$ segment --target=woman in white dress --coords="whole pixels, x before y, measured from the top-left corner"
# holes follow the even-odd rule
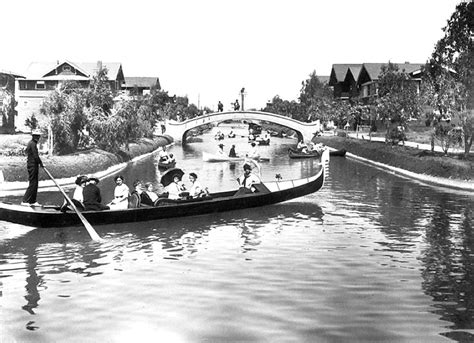
[[[196,198],[208,195],[208,192],[206,187],[205,189],[197,179],[198,178],[196,173],[193,172],[189,174],[189,179],[192,185],[189,192],[191,197]]]
[[[114,199],[107,205],[112,209],[127,209],[128,207],[128,198],[130,194],[129,188],[124,182],[124,177],[121,175],[117,175],[119,176],[116,176],[114,180],[115,180],[116,186],[114,190]]]

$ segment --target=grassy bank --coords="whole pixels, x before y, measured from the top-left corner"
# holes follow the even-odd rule
[[[371,142],[364,140],[334,136],[323,136],[314,138],[314,142],[321,142],[330,147],[337,149],[346,149],[349,153],[375,161],[421,174],[426,174],[439,177],[461,180],[474,180],[474,155],[470,155],[468,160],[461,159],[461,156],[454,154],[445,156],[441,153],[434,153],[404,146],[393,146],[380,142]]]
[[[150,152],[170,143],[170,139],[162,136],[152,139],[141,139],[137,142],[128,144],[130,149],[121,151],[117,154],[115,154],[98,149],[86,150],[67,155],[57,156],[40,155],[43,163],[53,175],[58,178],[67,178],[76,176],[82,174],[90,175],[107,169],[113,166],[130,160],[136,157]],[[28,181],[28,176],[26,166],[26,156],[7,156],[3,155],[0,159],[0,166],[6,182],[21,181]],[[43,172],[39,173],[40,180],[45,180],[49,177]]]

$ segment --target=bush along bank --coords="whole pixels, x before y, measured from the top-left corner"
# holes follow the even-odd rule
[[[94,149],[82,151],[66,155],[56,156],[40,155],[44,165],[56,178],[70,178],[79,175],[89,175],[104,171],[114,166],[131,160],[142,155],[152,152],[160,147],[166,146],[172,143],[172,139],[168,136],[158,136],[153,139],[142,138],[133,143],[129,143],[128,150],[121,150],[115,154],[99,149]],[[28,176],[26,168],[26,156],[13,156],[2,158],[0,162],[0,168],[5,182],[24,182],[28,181]],[[40,171],[39,176],[40,181],[49,179],[46,173]]]
[[[337,149],[345,149],[352,154],[369,160],[405,170],[418,174],[423,174],[446,179],[467,182],[474,180],[474,156],[470,155],[468,160],[461,159],[459,155],[454,155],[444,156],[440,153],[431,154],[431,152],[414,148],[399,145],[393,146],[380,142],[373,142],[345,137],[330,136],[326,137],[317,137],[312,140],[317,143],[320,142],[330,147]]]

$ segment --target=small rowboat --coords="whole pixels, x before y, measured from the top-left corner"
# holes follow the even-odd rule
[[[291,148],[288,149],[289,157],[293,159],[312,158],[318,158],[321,156],[319,152],[317,151],[309,151],[306,153],[303,152],[299,150]]]
[[[300,151],[296,149],[290,148],[289,147],[288,154],[289,152],[289,157],[294,159],[311,158],[316,158],[320,157],[320,153],[317,151],[310,151],[306,153]],[[339,150],[330,150],[329,153],[330,156],[338,156],[343,157],[345,156],[347,151],[345,149],[341,149]]]
[[[158,167],[162,169],[167,169],[174,168],[176,165],[176,161],[170,162],[165,162],[159,161],[158,163]]]
[[[99,211],[85,211],[80,213],[93,225],[146,221],[177,217],[207,214],[269,205],[282,202],[316,192],[323,187],[327,165],[323,163],[316,174],[305,178],[299,179],[265,182],[254,185],[258,191],[253,193],[242,192],[242,189],[211,193],[210,196],[193,199],[180,200],[162,199],[157,206]],[[59,206],[39,207],[32,207],[3,202],[0,202],[0,220],[35,227],[62,227],[80,225],[81,221],[75,212],[60,212]],[[323,161],[329,161],[328,153],[323,153]]]
[[[253,158],[249,158],[244,156],[240,157],[230,157],[225,155],[219,154],[213,154],[205,152],[203,152],[203,161],[208,162],[241,162],[247,159],[250,159],[262,162],[263,161],[268,161],[271,159],[263,157]]]

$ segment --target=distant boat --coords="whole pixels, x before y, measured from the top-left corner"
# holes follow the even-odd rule
[[[225,155],[219,154],[213,154],[205,152],[203,152],[203,161],[208,162],[239,162],[243,161],[247,159],[252,159],[258,161],[268,161],[271,159],[269,158],[262,157],[254,158],[249,158],[244,156],[240,157],[230,157]]]
[[[292,148],[288,148],[289,157],[294,159],[311,158],[317,158],[321,156],[321,154],[317,151],[309,151],[305,153],[299,150]],[[342,149],[338,150],[330,150],[329,153],[330,156],[336,156],[345,157],[346,153],[346,149]]]
[[[158,167],[162,169],[166,169],[173,168],[176,166],[176,161],[170,162],[172,163],[168,162],[160,161],[158,163]]]

